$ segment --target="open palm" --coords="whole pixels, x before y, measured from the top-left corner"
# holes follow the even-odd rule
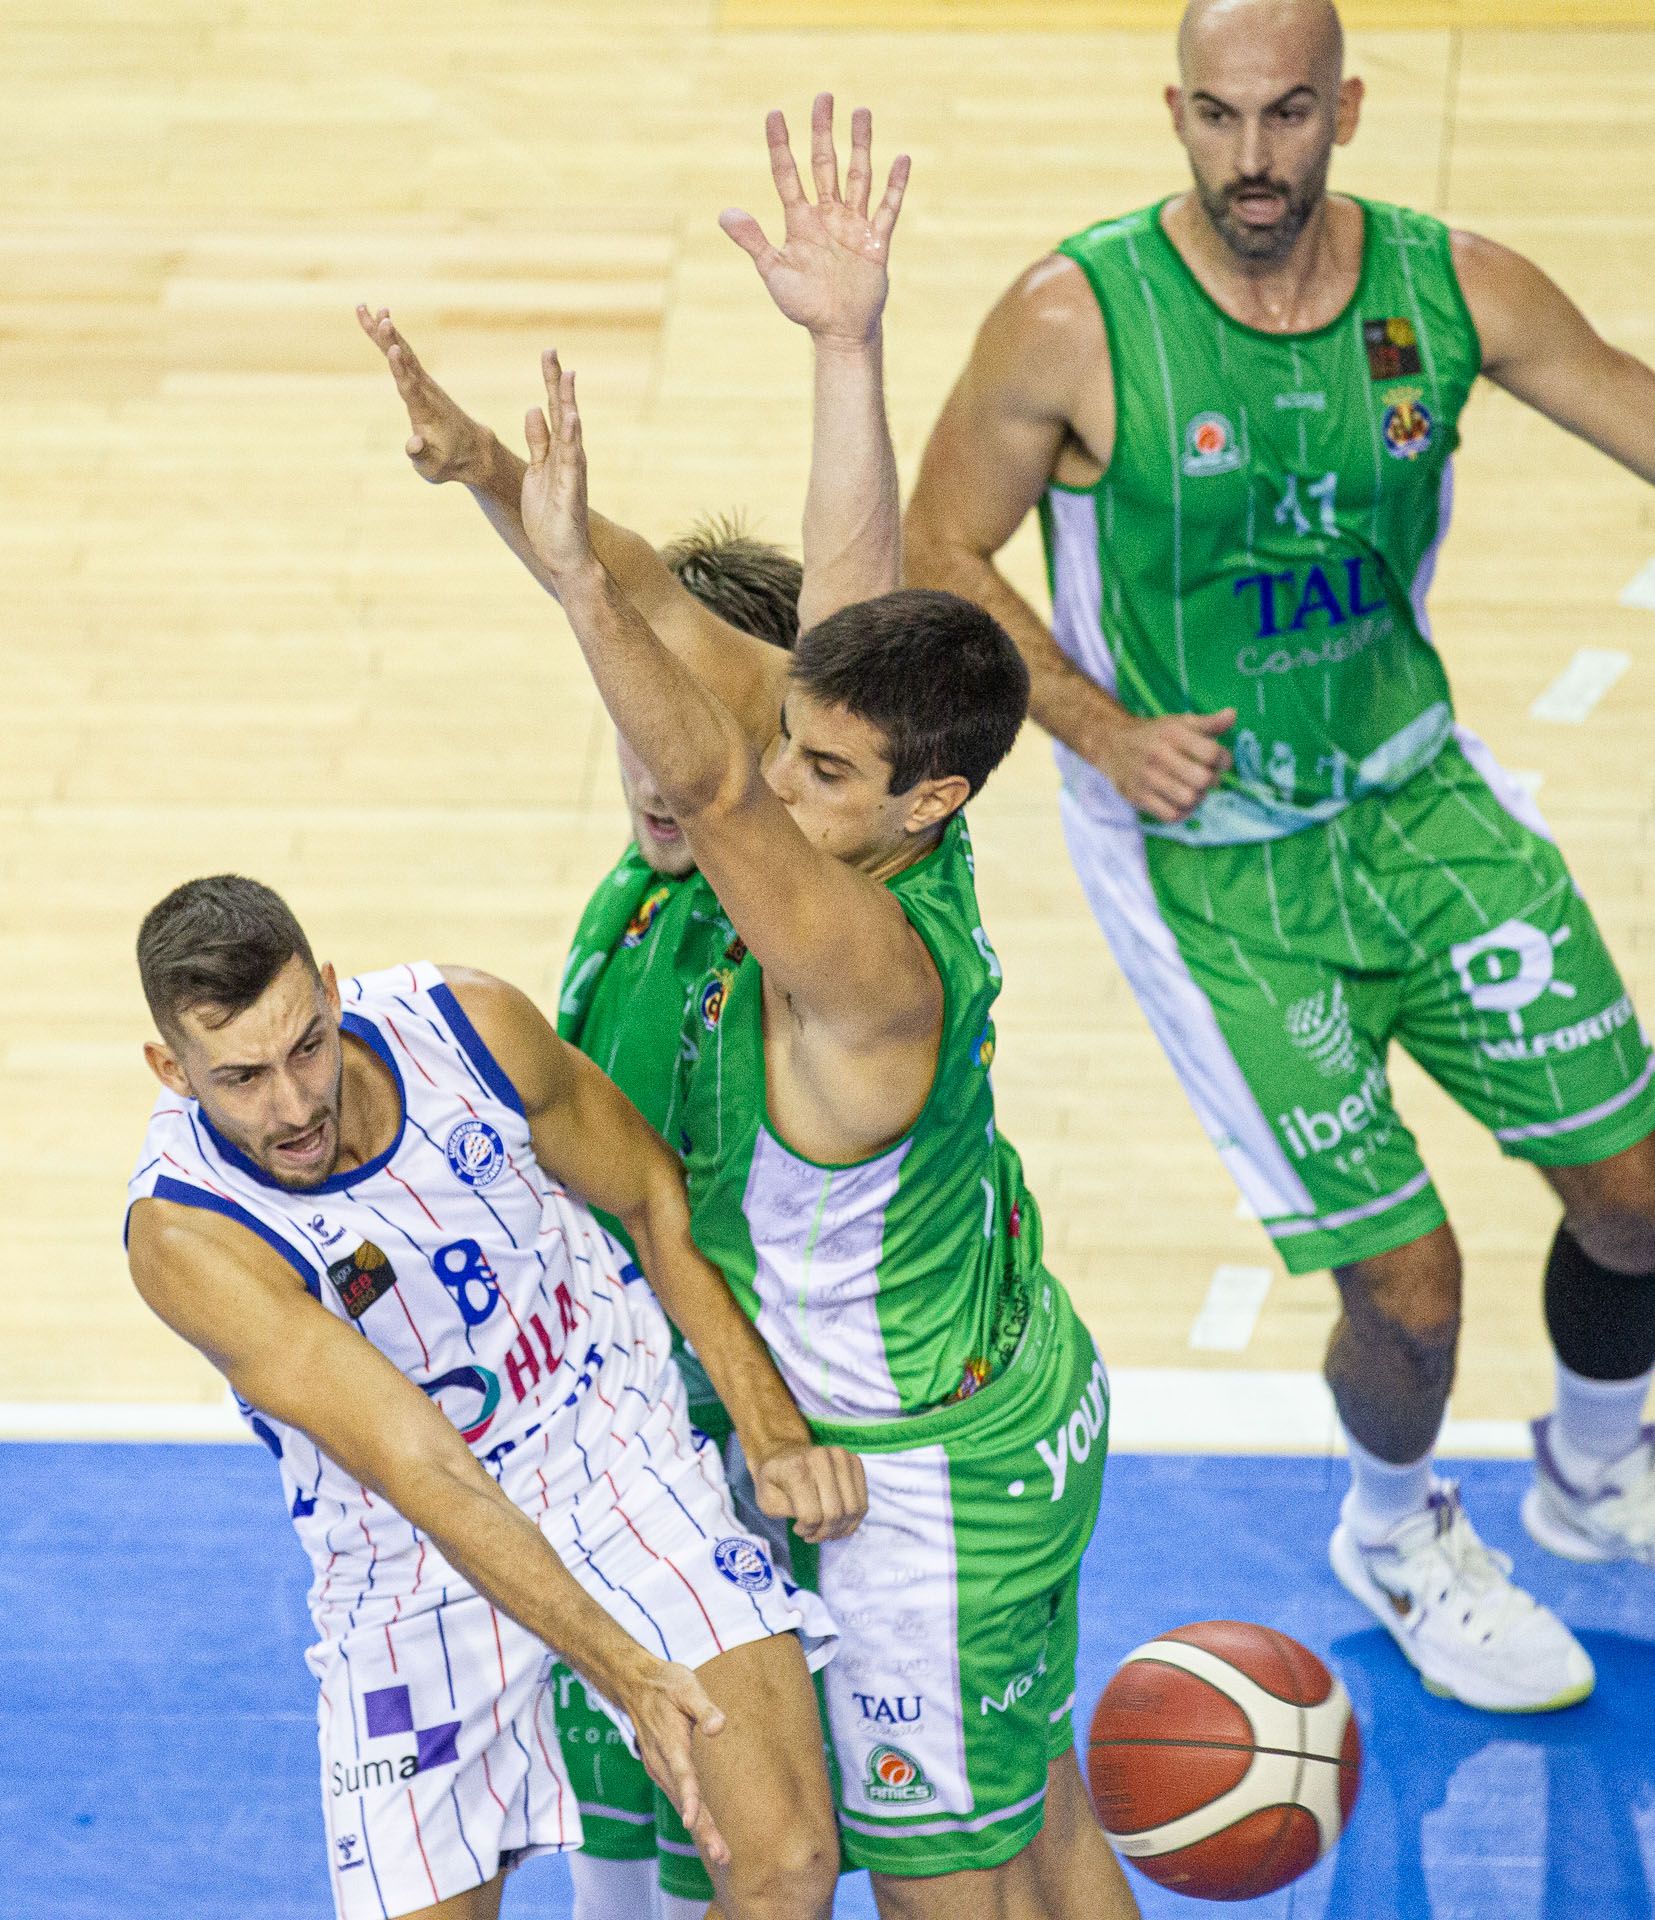
[[[906,154],[894,160],[883,198],[871,214],[871,113],[865,107],[853,113],[851,162],[841,190],[833,130],[833,96],[818,94],[812,109],[811,156],[816,202],[805,195],[791,150],[785,119],[778,109],[767,116],[766,127],[772,173],[782,207],[785,231],[782,246],[772,245],[751,213],[729,208],[719,217],[722,228],[752,259],[779,311],[819,339],[861,344],[874,335],[887,295],[889,246],[911,169]]]

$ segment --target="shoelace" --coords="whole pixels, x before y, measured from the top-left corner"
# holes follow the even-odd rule
[[[1410,1559],[1425,1550],[1441,1563],[1422,1585],[1436,1605],[1443,1605],[1457,1589],[1465,1595],[1463,1625],[1487,1643],[1496,1633],[1536,1610],[1534,1599],[1510,1582],[1512,1562],[1508,1556],[1485,1545],[1476,1534],[1459,1501],[1457,1483],[1450,1483],[1431,1492],[1427,1508],[1391,1546],[1401,1559]]]

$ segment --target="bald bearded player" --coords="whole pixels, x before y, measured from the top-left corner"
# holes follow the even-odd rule
[[[1640,1424],[1655,1357],[1655,1063],[1622,981],[1534,806],[1455,718],[1424,602],[1447,522],[1458,418],[1478,373],[1655,482],[1655,373],[1605,342],[1545,273],[1505,247],[1396,206],[1326,192],[1331,154],[1356,134],[1363,83],[1344,75],[1341,25],[1326,0],[1208,0],[1185,13],[1168,105],[1194,174],[1192,190],[1072,236],[1020,277],[990,314],[932,437],[906,526],[909,579],[975,598],[1015,635],[1032,671],[1032,712],[1055,737],[1067,841],[1093,910],[1210,1136],[1292,1272],[1332,1267],[1343,1305],[1325,1363],[1351,1454],[1352,1486],[1329,1549],[1337,1575],[1391,1633],[1430,1689],[1492,1711],[1562,1708],[1592,1690],[1592,1662],[1567,1627],[1510,1580],[1510,1562],[1486,1549],[1431,1459],[1453,1376],[1462,1297],[1460,1252],[1416,1145],[1393,1105],[1385,1061],[1393,1038],[1552,1187],[1565,1211],[1545,1264],[1545,1315],[1557,1358],[1557,1410],[1535,1423],[1536,1473],[1522,1516],[1539,1543],[1573,1560],[1655,1562],[1655,1430]],[[1040,512],[1055,614],[1049,627],[995,569],[994,556],[1033,506]]]

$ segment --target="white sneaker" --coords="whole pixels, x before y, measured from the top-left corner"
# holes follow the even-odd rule
[[[1631,1560],[1655,1567],[1655,1426],[1643,1427],[1638,1445],[1620,1460],[1606,1467],[1591,1486],[1574,1485],[1561,1470],[1551,1444],[1552,1415],[1531,1422],[1535,1445],[1536,1478],[1523,1500],[1521,1512],[1525,1527],[1535,1542],[1570,1560],[1592,1562]]]
[[[1510,1580],[1511,1560],[1481,1543],[1464,1512],[1454,1483],[1438,1483],[1425,1509],[1403,1520],[1378,1545],[1362,1546],[1348,1524],[1349,1495],[1330,1543],[1330,1562],[1339,1580],[1387,1628],[1430,1692],[1486,1711],[1535,1712],[1564,1708],[1588,1697],[1596,1681],[1590,1657],[1560,1620]]]

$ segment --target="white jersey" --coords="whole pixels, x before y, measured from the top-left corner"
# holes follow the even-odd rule
[[[165,1091],[156,1103],[128,1194],[202,1208],[234,1219],[288,1261],[320,1304],[361,1332],[445,1411],[513,1502],[554,1536],[565,1531],[548,1509],[577,1510],[571,1543],[579,1556],[582,1521],[643,1472],[663,1430],[669,1343],[666,1321],[640,1273],[586,1209],[536,1163],[521,1101],[433,964],[417,962],[343,982],[343,1031],[378,1054],[397,1082],[404,1119],[394,1143],[374,1160],[302,1192],[283,1187],[214,1130],[197,1103]],[[471,1589],[425,1536],[322,1452],[308,1436],[245,1404],[244,1417],[279,1460],[288,1509],[313,1565],[310,1613],[323,1642],[469,1594]]]

